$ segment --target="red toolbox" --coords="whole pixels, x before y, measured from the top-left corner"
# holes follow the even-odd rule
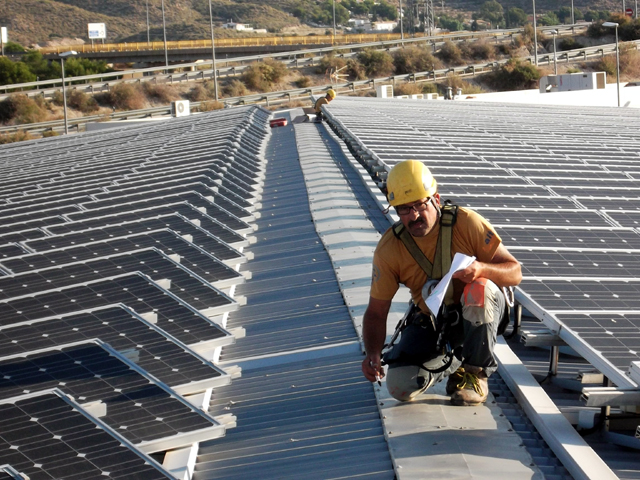
[[[270,120],[270,126],[271,128],[285,126],[287,125],[287,119],[285,118],[277,118]]]

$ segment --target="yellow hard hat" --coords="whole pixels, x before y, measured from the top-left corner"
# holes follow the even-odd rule
[[[326,94],[329,98],[334,99],[336,97],[336,93],[333,89],[329,89]]]
[[[437,183],[430,171],[422,162],[415,160],[406,160],[395,165],[388,174],[386,183],[388,200],[391,206],[396,206],[414,202],[423,198],[432,197],[437,191]]]

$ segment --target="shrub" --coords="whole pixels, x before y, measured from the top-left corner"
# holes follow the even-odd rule
[[[47,130],[42,133],[42,137],[45,138],[58,136],[61,135],[57,132],[51,129],[52,130]]]
[[[505,64],[495,69],[492,73],[487,76],[487,81],[495,90],[499,91],[520,90],[534,87],[541,76],[540,70],[533,65],[521,61],[517,59],[511,59]]]
[[[34,138],[29,134],[30,133],[20,130],[13,134],[0,135],[0,145],[5,144],[17,142],[27,140]]]
[[[609,56],[605,56],[595,63],[596,70],[606,72],[607,77],[616,78],[617,69],[616,58],[614,54]]]
[[[371,49],[366,49],[358,54],[357,58],[364,68],[366,76],[370,78],[375,77],[384,77],[392,75],[395,69],[392,57],[387,52]]]
[[[305,88],[311,85],[311,80],[308,76],[303,76],[299,78],[293,83],[299,88]]]
[[[326,55],[322,57],[316,70],[316,73],[321,74],[329,74],[332,70],[336,70],[341,68],[345,66],[347,62],[344,58],[340,57],[336,57],[332,52],[330,55]]]
[[[422,93],[437,93],[438,91],[437,85],[434,83],[428,82],[430,83],[423,83],[422,86]]]
[[[628,77],[635,79],[640,78],[640,53],[636,50],[632,48],[628,47],[622,47],[620,53],[619,62],[620,60],[620,67],[621,75],[623,74]]]
[[[345,66],[347,66],[346,70],[350,77],[355,80],[362,80],[367,78],[365,67],[356,59],[349,59]]]
[[[561,40],[557,48],[561,51],[577,49],[584,48],[585,46],[579,42],[578,42],[573,38],[569,37]]]
[[[222,92],[225,96],[232,97],[236,97],[246,95],[247,89],[244,83],[239,80],[235,79],[226,85],[222,87]]]
[[[203,112],[205,112],[217,110],[225,108],[225,106],[223,102],[217,101],[213,100],[215,101],[208,101],[200,103],[198,107],[198,111]]]
[[[203,102],[210,99],[211,97],[210,93],[207,90],[201,83],[192,88],[187,95],[188,99],[193,102]]]
[[[491,60],[495,58],[496,48],[487,41],[483,39],[472,42],[463,42],[459,47],[462,55],[468,59],[477,60]]]
[[[145,97],[139,84],[135,84],[121,83],[112,88],[108,95],[108,103],[113,107],[119,110],[135,110],[145,108]]]
[[[253,63],[246,69],[242,75],[242,79],[249,89],[264,91],[268,91],[272,86],[274,84],[280,81],[287,73],[287,69],[284,63],[268,58],[263,61]]]
[[[401,74],[405,74],[435,70],[441,68],[441,64],[426,48],[422,47],[413,46],[398,50],[393,55],[393,59],[396,73]]]
[[[170,86],[159,84],[161,85],[154,84],[150,82],[144,82],[142,85],[142,90],[149,100],[155,101],[157,103],[168,104],[175,100],[179,100],[180,96],[176,93],[175,89]]]
[[[405,84],[396,85],[394,88],[394,95],[410,95],[423,93],[422,86],[414,83],[403,83]]]
[[[48,115],[48,111],[40,106],[36,101],[23,94],[13,94],[0,103],[0,122],[8,124],[22,124],[37,123],[45,121]]]
[[[86,94],[77,90],[73,90],[69,92],[67,105],[70,107],[80,111],[85,114],[91,113],[100,109],[97,102],[93,97]]]
[[[449,40],[446,40],[441,49],[437,54],[440,59],[448,64],[459,65],[463,63],[462,58],[462,53],[459,47]]]

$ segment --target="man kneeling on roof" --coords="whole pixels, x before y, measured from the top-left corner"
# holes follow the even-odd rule
[[[400,401],[410,401],[447,376],[446,391],[454,405],[472,406],[485,403],[488,393],[488,377],[498,368],[494,352],[497,335],[508,324],[507,287],[518,285],[522,279],[520,263],[505,249],[500,238],[488,221],[472,210],[441,202],[436,183],[428,168],[417,160],[406,160],[393,167],[387,177],[387,197],[391,207],[395,208],[400,220],[381,237],[374,254],[372,282],[369,303],[363,319],[363,336],[366,356],[362,364],[363,373],[369,381],[377,381],[385,375],[383,364],[388,364],[386,385],[391,395]],[[469,266],[455,273],[437,317],[431,314],[424,301],[439,279],[449,271],[453,256],[458,252],[476,258]],[[412,299],[410,308],[383,354],[387,319],[393,298],[401,283],[409,288]],[[400,330],[400,340],[394,344]]]
[[[321,122],[324,118],[324,116],[321,109],[322,105],[329,104],[336,96],[336,92],[332,89],[327,91],[325,96],[318,99],[315,104],[314,107],[316,114],[316,121]]]

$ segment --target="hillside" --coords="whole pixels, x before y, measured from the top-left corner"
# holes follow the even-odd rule
[[[81,38],[87,40],[87,23],[105,23],[107,27],[107,41],[122,42],[147,41],[146,0],[36,0],[1,0],[0,5],[0,25],[8,27],[9,39],[27,46],[43,43],[60,38]],[[290,14],[294,7],[315,0],[276,0],[268,2],[261,0],[212,0],[215,21],[219,24],[229,20],[252,24],[257,28],[267,28],[275,33],[286,27],[294,27],[300,24],[299,20]],[[165,0],[165,14],[168,40],[183,40],[209,37],[209,15],[208,0]],[[152,41],[162,41],[162,20],[161,1],[149,0],[149,21]],[[448,0],[442,4],[447,13],[476,11],[485,0]],[[611,0],[577,0],[573,3],[577,9],[613,9],[619,8],[619,3]],[[561,6],[557,0],[537,0],[538,13],[557,9]],[[521,7],[527,12],[531,11],[531,0],[512,0],[507,5]],[[232,33],[219,29],[217,35],[227,35]]]

